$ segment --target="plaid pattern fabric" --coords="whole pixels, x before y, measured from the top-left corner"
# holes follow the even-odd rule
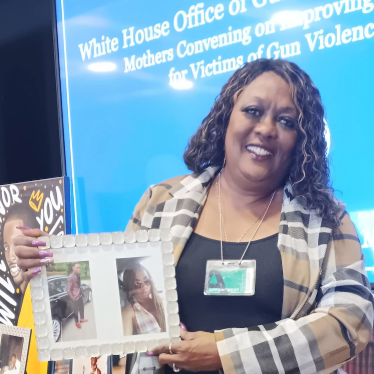
[[[232,328],[215,332],[217,344],[223,367],[225,373],[269,374],[282,373],[293,374],[330,373],[363,350],[369,340],[373,319],[373,298],[365,270],[361,248],[354,226],[347,213],[343,212],[342,225],[334,233],[329,222],[321,219],[314,211],[305,209],[292,194],[292,189],[289,184],[284,187],[284,195],[279,232],[278,247],[281,253],[284,278],[284,296],[281,321],[267,325],[254,326],[243,329]],[[138,203],[127,228],[131,230],[158,228],[167,228],[171,229],[176,264],[195,225],[206,200],[208,188],[219,169],[210,167],[201,173],[174,178],[149,188]]]
[[[134,320],[137,333],[138,334],[160,333],[161,329],[158,323],[153,315],[146,310],[138,303],[134,303],[133,307],[134,313]]]

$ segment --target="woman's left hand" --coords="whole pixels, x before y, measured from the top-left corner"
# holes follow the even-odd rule
[[[194,372],[201,371],[212,371],[221,369],[222,366],[217,347],[215,338],[213,333],[201,332],[189,332],[181,327],[181,342],[174,342],[171,347],[173,354],[170,354],[169,345],[159,346],[146,353],[149,356],[159,356],[159,361],[160,365],[166,364],[172,367],[174,363],[176,368]]]

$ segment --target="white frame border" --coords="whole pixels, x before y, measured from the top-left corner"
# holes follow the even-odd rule
[[[21,337],[24,339],[22,349],[22,356],[20,359],[20,371],[18,372],[22,373],[25,372],[28,357],[30,340],[31,336],[31,329],[16,326],[12,326],[0,324],[0,343],[1,345],[2,336],[4,335],[8,335],[12,336]]]
[[[46,279],[46,273],[38,275],[30,281],[31,294],[37,346],[38,350],[38,359],[42,362],[52,360],[73,359],[79,357],[90,357],[100,355],[109,355],[114,354],[119,355],[137,352],[144,352],[158,345],[168,344],[175,341],[180,341],[180,327],[179,310],[177,298],[173,247],[170,230],[166,229],[152,229],[144,230],[94,234],[84,234],[42,237],[38,239],[47,243],[46,247],[39,247],[39,249],[48,249],[61,252],[64,248],[71,252],[76,249],[88,246],[93,247],[152,242],[161,241],[161,246],[166,304],[165,309],[168,325],[167,338],[157,339],[153,337],[145,339],[144,335],[139,335],[139,340],[132,337],[131,341],[108,344],[100,344],[100,339],[96,339],[98,344],[92,345],[82,345],[78,347],[58,348],[50,347],[51,330],[48,325],[50,311],[45,311],[45,298],[49,298],[49,294],[43,291],[43,279]],[[88,259],[90,256],[87,251]]]

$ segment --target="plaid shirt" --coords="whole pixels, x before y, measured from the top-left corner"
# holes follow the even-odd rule
[[[292,194],[292,189],[289,183],[284,188],[284,194],[279,232],[278,247],[281,253],[284,278],[284,294],[281,320],[270,324],[245,328],[231,328],[214,332],[224,372],[228,374],[261,374],[286,373],[293,374],[330,373],[363,350],[369,340],[373,319],[373,299],[364,266],[364,261],[359,241],[354,226],[347,213],[343,213],[342,224],[338,229],[333,231],[330,223],[320,218],[315,211],[305,209]],[[207,197],[208,189],[218,169],[212,166],[200,173],[174,178],[149,188],[138,203],[127,228],[131,230],[158,228],[167,228],[171,229],[176,264],[194,228]]]
[[[137,333],[138,334],[160,333],[161,329],[157,321],[154,316],[145,309],[137,302],[133,304],[134,317],[134,321]]]

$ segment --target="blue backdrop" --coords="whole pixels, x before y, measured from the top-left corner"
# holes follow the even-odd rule
[[[369,277],[374,283],[374,182],[372,146],[374,109],[373,100],[374,74],[374,5],[371,0],[336,1],[332,3],[300,0],[208,0],[202,3],[186,0],[177,1],[125,0],[57,0],[58,38],[67,170],[72,179],[73,215],[73,232],[95,232],[124,230],[135,205],[147,186],[187,172],[182,156],[188,140],[208,113],[221,88],[238,64],[259,57],[286,58],[297,63],[308,72],[321,92],[331,136],[332,179],[338,197],[345,202],[358,230],[367,262]]]

